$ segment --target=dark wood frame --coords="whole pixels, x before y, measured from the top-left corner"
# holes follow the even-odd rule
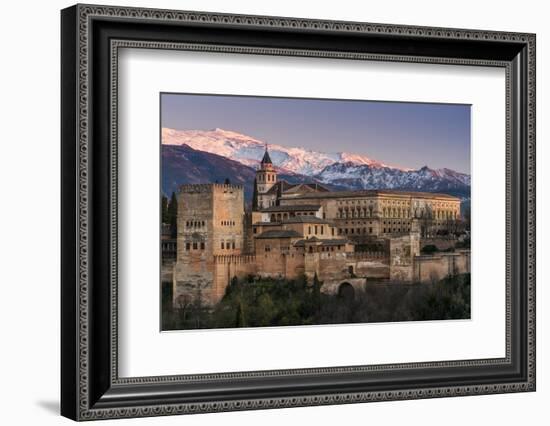
[[[82,5],[77,5],[61,11],[62,41],[62,119],[62,181],[61,386],[61,414],[75,420],[298,406],[510,392],[535,390],[535,35],[528,34],[235,15]],[[119,378],[117,373],[116,272],[117,229],[116,216],[116,89],[116,53],[119,46],[207,50],[213,48],[240,53],[334,57],[359,60],[364,59],[495,66],[507,68],[507,350],[505,358],[496,359],[369,366],[326,367],[322,369],[284,370],[187,376]]]

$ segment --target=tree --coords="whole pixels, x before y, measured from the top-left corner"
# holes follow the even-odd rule
[[[252,209],[253,211],[257,211],[258,209],[258,201],[257,186],[257,182],[256,178],[254,179],[253,188],[252,205]]]
[[[229,178],[225,178],[224,184],[226,185],[230,185],[231,183],[230,179]]]
[[[315,310],[317,314],[320,311],[321,307],[321,290],[322,282],[319,281],[317,273],[316,272],[313,279],[312,294],[312,299]]]
[[[172,239],[177,237],[177,213],[178,209],[177,204],[177,200],[175,192],[172,192],[172,196],[168,205],[167,214],[167,221],[170,225],[170,231]]]
[[[244,314],[244,310],[242,300],[240,300],[237,309],[236,317],[235,322],[235,327],[245,327],[246,323]]]
[[[168,198],[164,195],[162,195],[161,202],[161,217],[162,223],[168,223]]]
[[[425,245],[421,250],[421,253],[426,255],[430,255],[438,251],[438,250],[437,246],[430,244],[429,245]]]

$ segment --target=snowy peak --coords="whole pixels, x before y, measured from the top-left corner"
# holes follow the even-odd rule
[[[332,153],[318,152],[300,148],[269,144],[269,155],[274,165],[286,179],[308,179],[342,189],[387,189],[440,192],[457,195],[466,199],[470,197],[470,175],[445,168],[439,169],[432,169],[426,166],[416,170],[389,166],[365,156],[344,152]],[[239,181],[238,176],[247,176],[253,181],[249,175],[259,164],[265,152],[266,142],[231,130],[220,129],[204,130],[178,130],[162,128],[162,136],[163,152],[170,158],[182,153],[194,152],[193,161],[200,167],[204,166],[203,162],[208,163],[206,169],[215,168],[207,173],[210,177],[221,170],[234,181]],[[237,170],[236,165],[248,170],[231,176],[230,170]],[[169,185],[175,185],[179,180],[174,178]],[[174,176],[183,172],[175,168]],[[193,176],[186,176],[183,181],[191,180]],[[211,165],[214,157],[216,166]],[[190,168],[187,163],[184,169]]]
[[[323,169],[320,173],[316,174],[314,178],[324,183],[341,186],[351,189],[389,189],[419,191],[440,192],[458,195],[465,198],[469,198],[470,190],[470,176],[447,169],[431,169],[425,166],[417,170],[404,170],[387,167],[373,167],[369,165],[360,165],[349,163],[335,163]]]
[[[256,166],[264,154],[266,142],[234,131],[217,128],[210,130],[178,130],[167,128],[162,128],[162,145],[187,145],[194,149],[223,156],[239,162],[248,166]],[[321,172],[325,167],[337,163],[342,163],[358,165],[368,165],[374,167],[389,167],[368,157],[347,152],[331,153],[318,152],[296,147],[287,147],[275,144],[269,144],[270,157],[276,167],[286,172],[308,175],[313,175]]]

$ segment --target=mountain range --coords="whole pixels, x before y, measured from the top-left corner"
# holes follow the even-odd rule
[[[446,168],[434,169],[425,166],[417,170],[408,168],[388,165],[363,155],[343,152],[329,153],[307,150],[303,148],[269,144],[269,154],[281,178],[291,183],[304,182],[314,182],[321,183],[334,190],[342,189],[393,189],[447,193],[467,200],[470,196],[470,175],[454,171]],[[245,197],[249,200],[252,195],[252,187],[256,170],[266,148],[265,142],[237,132],[222,129],[204,130],[180,130],[162,128],[162,157],[163,161],[162,186],[163,192],[168,195],[181,183],[222,182],[227,178],[233,183],[243,184],[245,188]]]

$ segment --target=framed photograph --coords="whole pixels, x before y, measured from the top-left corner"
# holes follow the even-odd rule
[[[78,5],[62,10],[62,301],[61,414],[75,420],[133,417],[529,391],[535,391],[535,35],[502,32],[115,7]]]

